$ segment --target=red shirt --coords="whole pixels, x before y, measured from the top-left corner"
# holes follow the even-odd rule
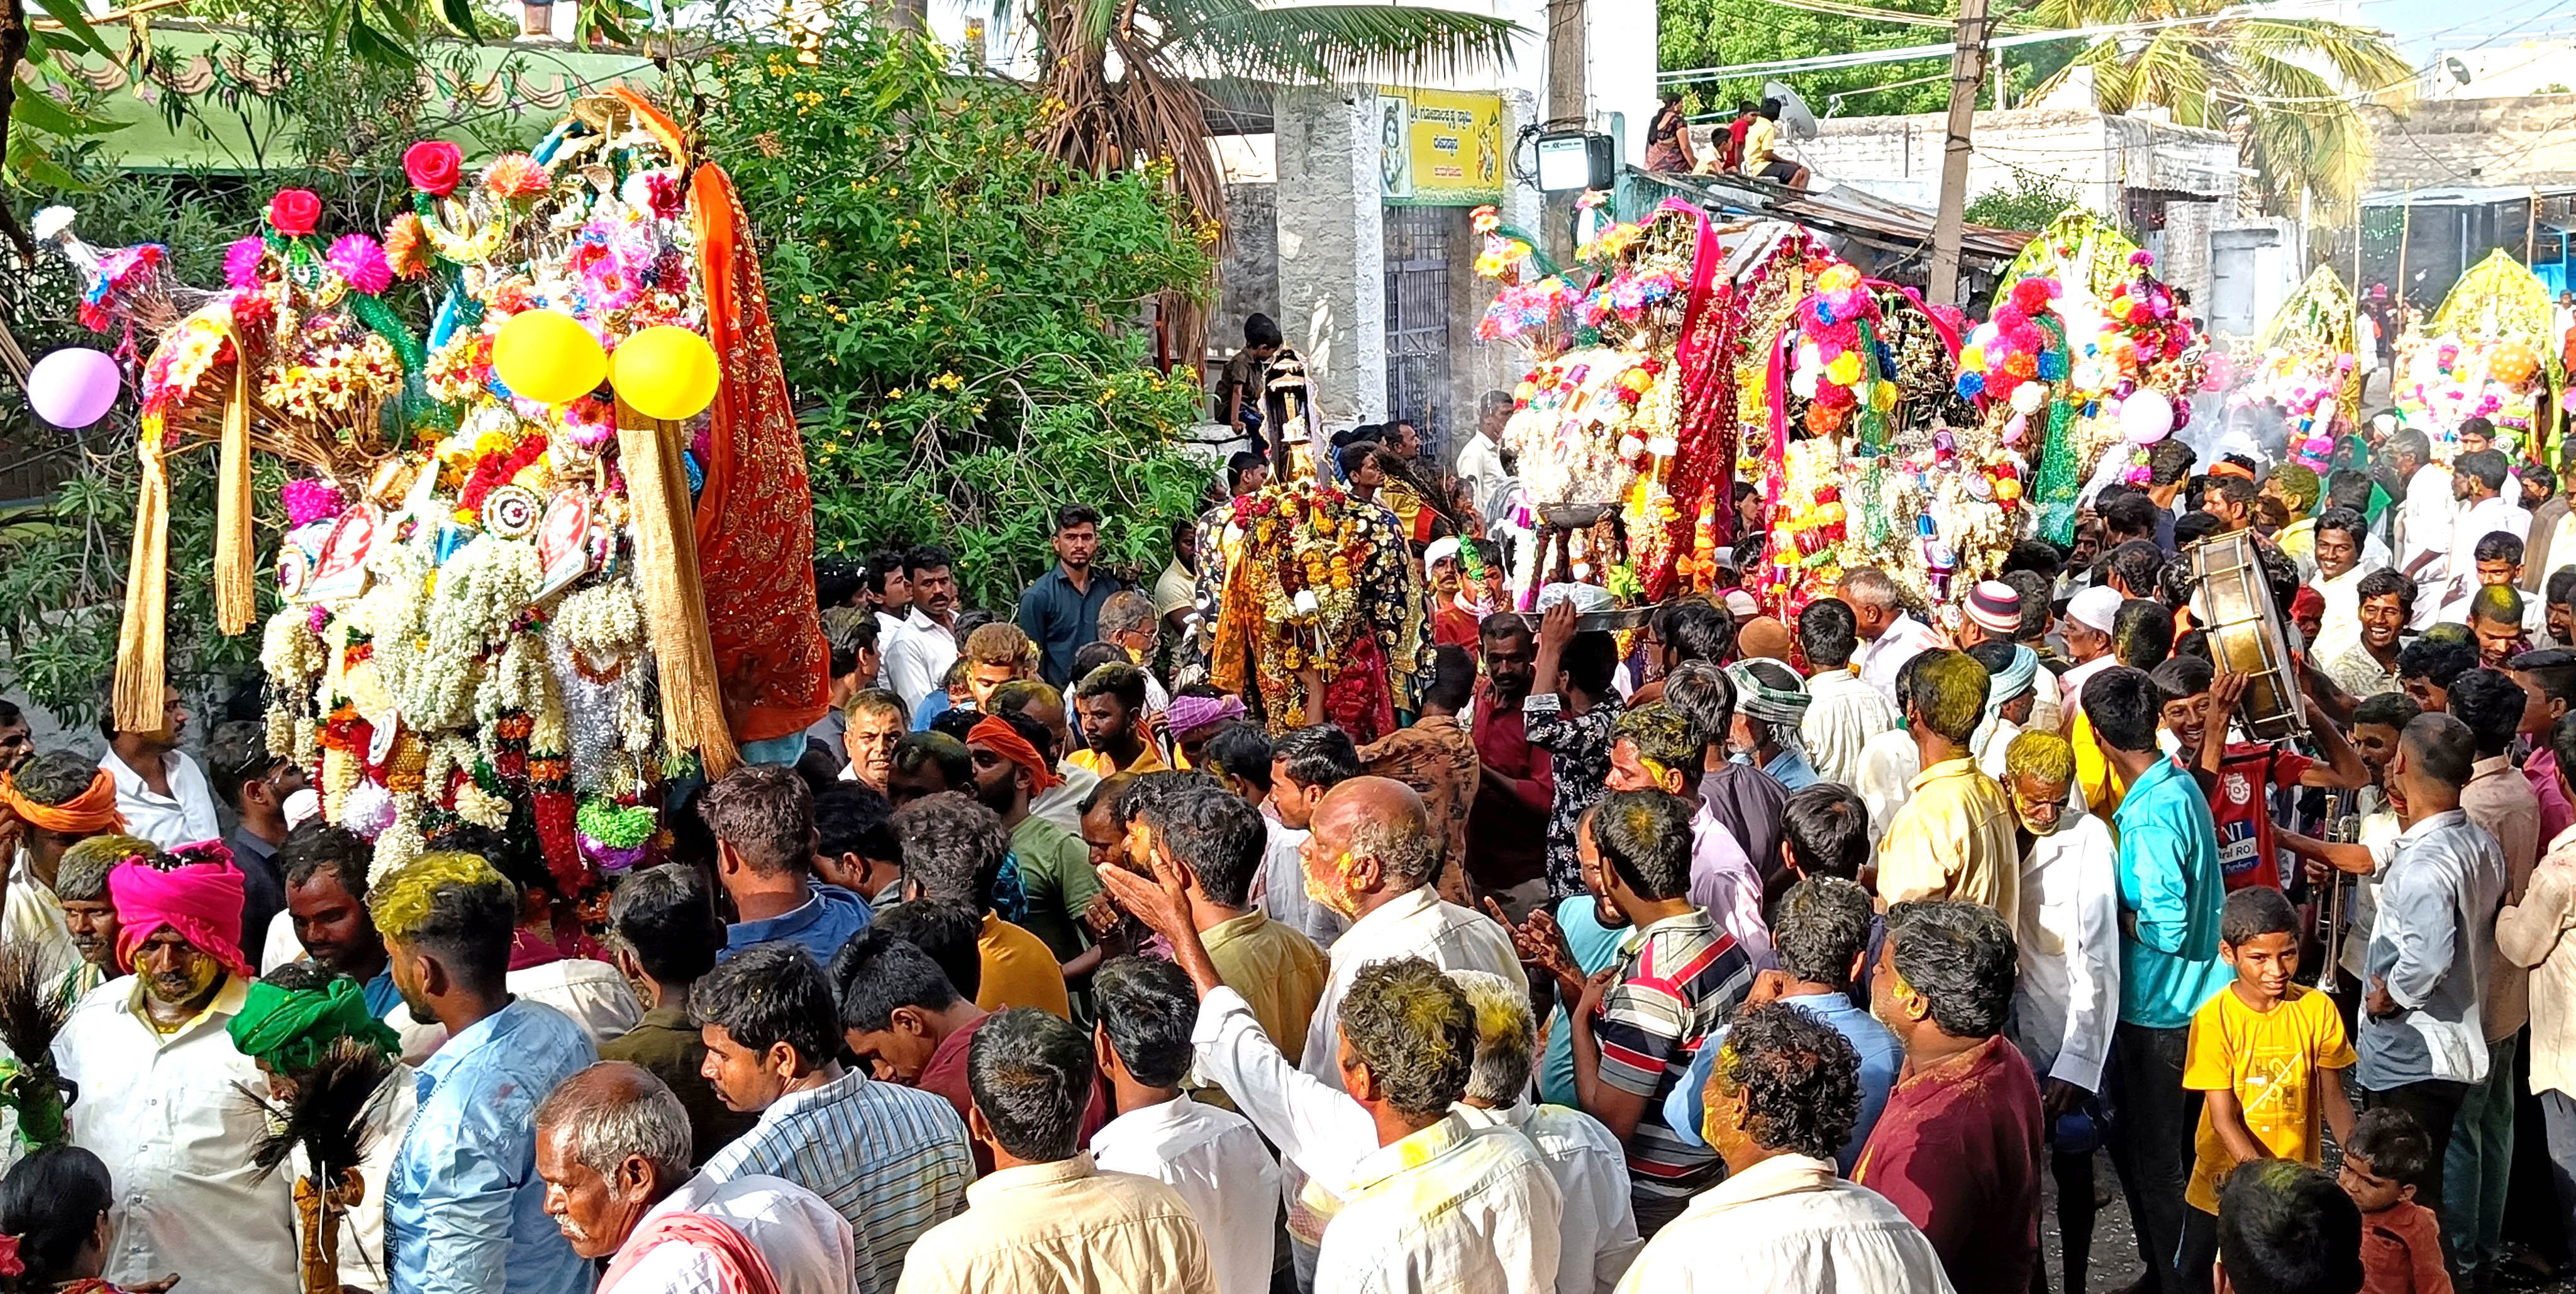
[[[1505,889],[1545,876],[1548,828],[1553,796],[1550,754],[1529,744],[1520,709],[1501,711],[1488,683],[1478,683],[1472,735],[1483,771],[1468,821],[1468,869],[1473,879],[1485,889]]]
[[[1458,646],[1472,653],[1478,650],[1480,643],[1480,621],[1474,613],[1458,606],[1453,597],[1443,597],[1432,615],[1434,646]]]
[[[1969,1052],[1899,1076],[1851,1174],[1851,1180],[1878,1192],[1926,1234],[1958,1294],[2027,1294],[2039,1255],[2038,1217],[2041,1188],[2042,1118],[2037,1084],[2030,1066],[2014,1045],[1997,1035]]]
[[[2437,1215],[2421,1204],[2402,1201],[2385,1210],[2363,1216],[2362,1255],[2364,1278],[2361,1294],[2452,1294],[2453,1286],[2444,1267]]]
[[[1739,169],[1742,164],[1746,137],[1754,117],[1744,116],[1730,123],[1726,130],[1727,141],[1720,146],[1720,163],[1723,170],[1731,172]]]
[[[2281,888],[2269,794],[2271,787],[2296,787],[2315,760],[2299,754],[2260,743],[2230,743],[2223,758],[2216,785],[2209,799],[2217,833],[2225,889],[2230,892],[2256,885]]]

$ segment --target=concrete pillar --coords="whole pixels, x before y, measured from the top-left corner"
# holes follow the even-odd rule
[[[1328,89],[1280,89],[1274,101],[1277,149],[1277,269],[1281,327],[1289,344],[1307,356],[1325,426],[1332,429],[1385,418],[1386,345],[1379,125],[1375,92]]]

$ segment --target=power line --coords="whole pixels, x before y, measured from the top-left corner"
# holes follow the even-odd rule
[[[1707,67],[1660,72],[1658,83],[1772,76],[1950,56],[1956,49],[1955,41],[1870,51],[1858,51],[1745,64]],[[2236,20],[2250,15],[2242,11],[2231,10],[2216,14],[2024,33],[1986,41],[1988,50],[2074,39],[2085,39]]]

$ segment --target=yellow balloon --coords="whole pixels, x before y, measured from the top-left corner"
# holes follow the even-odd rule
[[[625,404],[648,417],[669,421],[688,419],[707,408],[715,398],[720,382],[717,356],[708,342],[696,332],[678,326],[658,326],[638,332],[621,343],[610,358],[610,381]]]
[[[593,391],[607,375],[607,356],[598,339],[569,315],[550,309],[531,309],[505,320],[493,341],[493,369],[513,394],[547,404],[565,404]]]

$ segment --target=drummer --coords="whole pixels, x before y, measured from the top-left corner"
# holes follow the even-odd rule
[[[2368,766],[2332,722],[2311,723],[2310,733],[2324,763],[2274,744],[2241,740],[2231,727],[2246,694],[2248,675],[2217,674],[2209,663],[2193,656],[2177,656],[2151,671],[2162,698],[2162,723],[2177,744],[2176,759],[2192,770],[2206,794],[2217,829],[2221,866],[2228,891],[2259,885],[2280,888],[2268,790],[2301,787],[2356,790],[2372,781]]]

